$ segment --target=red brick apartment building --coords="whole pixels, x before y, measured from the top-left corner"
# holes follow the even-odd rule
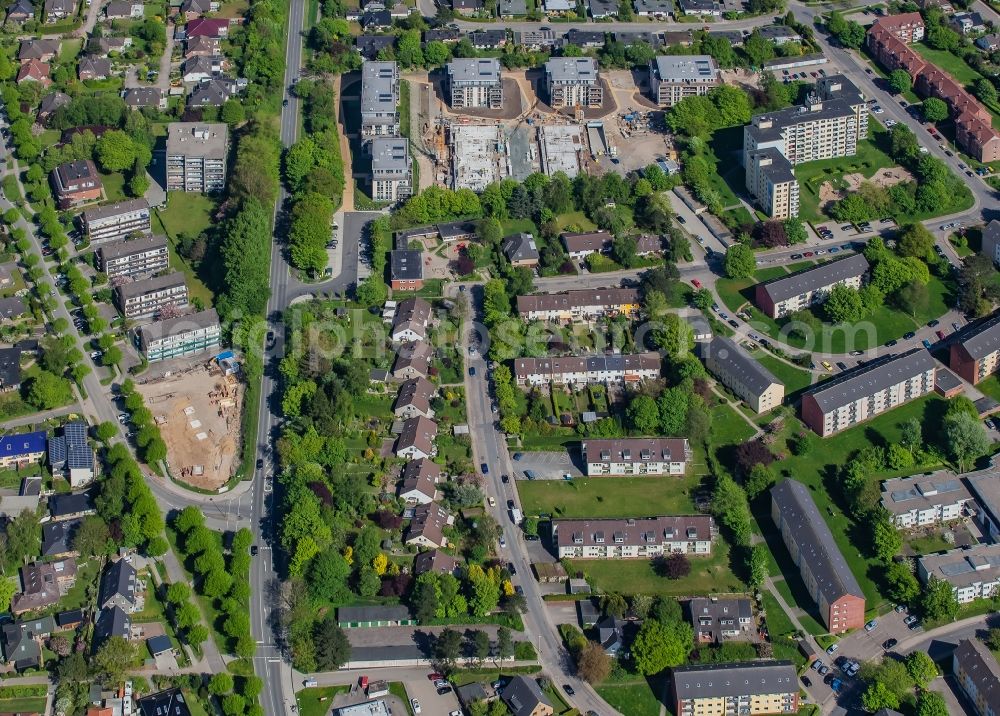
[[[967,153],[982,162],[1000,161],[1000,134],[992,126],[990,113],[957,82],[941,69],[923,59],[909,44],[923,38],[924,28],[919,13],[906,13],[879,18],[868,31],[867,46],[880,64],[890,70],[903,69],[913,77],[915,91],[923,96],[940,98],[948,104],[956,126],[956,142]]]

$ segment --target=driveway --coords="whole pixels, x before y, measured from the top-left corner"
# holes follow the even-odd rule
[[[411,699],[415,699],[420,703],[421,713],[430,716],[444,716],[461,708],[455,691],[442,695],[437,694],[433,682],[425,678],[403,682],[407,692]],[[432,669],[428,666],[427,673],[432,673]]]
[[[528,479],[525,471],[530,471],[533,475],[532,479],[562,479],[567,473],[575,477],[583,476],[582,471],[571,461],[571,453],[567,451],[533,451],[514,453],[518,456],[514,461],[515,479]]]

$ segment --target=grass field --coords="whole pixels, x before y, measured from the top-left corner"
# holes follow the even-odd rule
[[[31,713],[40,714],[45,712],[46,699],[43,695],[42,697],[28,697],[4,699],[0,699],[0,708],[2,708],[4,713]]]
[[[796,166],[794,172],[800,184],[800,203],[799,218],[808,222],[821,221],[825,219],[820,210],[819,203],[819,192],[823,183],[830,181],[835,188],[842,188],[844,174],[859,173],[870,179],[879,169],[894,166],[895,162],[877,146],[871,137],[875,132],[871,132],[869,139],[858,142],[856,155],[809,162]]]
[[[753,357],[785,385],[785,392],[786,396],[811,385],[813,376],[807,371],[794,367],[763,350],[754,351]]]
[[[946,72],[959,82],[965,85],[970,85],[983,76],[971,67],[963,60],[949,51],[935,49],[922,42],[916,42],[911,45],[920,55]]]
[[[790,455],[775,465],[780,477],[792,477],[808,487],[821,513],[829,526],[838,545],[864,592],[870,609],[876,609],[884,602],[876,584],[884,571],[883,564],[871,554],[869,526],[856,523],[846,514],[838,493],[840,468],[859,450],[872,444],[886,446],[899,441],[903,424],[915,417],[920,422],[929,438],[938,429],[946,402],[934,394],[913,401],[837,435],[814,442],[812,449],[806,455],[796,456]],[[782,567],[786,580],[799,579],[778,537],[773,532],[765,535]],[[881,479],[920,472],[938,467],[938,463],[915,466],[905,471],[889,472],[876,476]],[[765,529],[773,527],[770,516],[761,512],[770,505],[758,506],[757,518]],[[802,428],[800,422],[792,420],[786,434]],[[771,449],[781,453],[783,447],[780,443]],[[800,598],[799,607],[808,608]]]
[[[768,629],[772,640],[795,633],[796,628],[789,617],[782,608],[776,598],[768,591],[762,589],[762,600],[766,616]]]
[[[517,481],[518,491],[525,514],[548,514],[561,517],[592,517],[596,518],[641,517],[669,514],[690,514],[694,508],[691,494],[699,479],[692,477],[607,477],[586,479]]]
[[[299,716],[325,716],[330,710],[330,702],[336,694],[348,692],[350,688],[347,684],[329,687],[308,688],[298,691],[296,695]]]
[[[171,235],[187,234],[192,236],[196,236],[206,231],[213,223],[212,215],[216,208],[216,200],[201,194],[175,191],[168,193],[167,208],[158,210],[157,213],[165,230]]]
[[[663,694],[666,681],[664,677],[654,678],[647,680],[639,680],[624,682],[605,683],[596,687],[597,692],[612,708],[621,713],[631,716],[659,716],[661,705],[659,694]]]
[[[603,591],[615,591],[627,594],[660,594],[673,597],[702,596],[720,593],[743,593],[747,587],[733,572],[730,565],[729,545],[723,540],[717,539],[713,545],[713,553],[709,556],[689,556],[692,571],[685,577],[674,580],[659,576],[654,572],[651,560],[570,560],[573,570],[581,570]]]

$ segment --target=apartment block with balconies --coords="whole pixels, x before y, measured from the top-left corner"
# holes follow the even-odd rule
[[[550,59],[545,66],[547,88],[551,106],[555,108],[570,107],[601,108],[603,101],[603,88],[599,76],[596,59],[585,57],[559,57]]]
[[[170,264],[166,236],[146,236],[130,240],[122,239],[101,245],[96,252],[98,261],[97,267],[111,279],[124,276],[133,277],[153,274],[167,269]]]
[[[394,61],[364,61],[362,68],[362,84],[360,105],[361,119],[361,134],[366,140],[375,137],[387,137],[398,136],[400,131],[400,120],[398,111],[400,88],[400,83],[398,64]]]
[[[126,319],[132,320],[155,317],[167,308],[182,309],[188,306],[188,293],[183,274],[175,272],[169,274],[120,285],[115,289],[115,298],[118,307]]]
[[[166,147],[166,172],[167,190],[207,193],[219,193],[225,188],[226,176],[226,161],[228,149],[228,126],[222,123],[176,122],[169,125]]]
[[[447,64],[448,93],[452,108],[479,108],[500,109],[504,103],[500,62],[494,58],[456,58]]]
[[[138,234],[149,234],[151,230],[150,206],[147,200],[140,198],[93,208],[83,212],[80,219],[82,230],[88,237],[92,246]]]

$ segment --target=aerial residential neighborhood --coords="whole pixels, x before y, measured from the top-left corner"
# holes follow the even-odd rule
[[[978,0],[861,3],[790,0],[411,0],[287,0],[10,0],[2,9],[0,94],[0,713],[24,716],[563,716],[745,714],[994,714],[1000,707],[1000,180],[1000,6]]]

